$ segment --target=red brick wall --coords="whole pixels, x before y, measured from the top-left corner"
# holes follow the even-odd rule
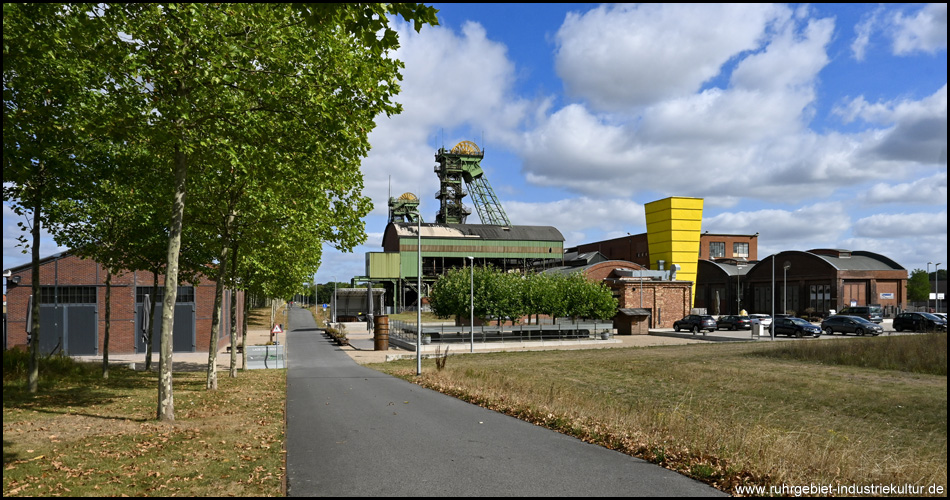
[[[113,275],[111,291],[110,354],[129,354],[135,352],[135,291],[137,286],[151,287],[153,283],[153,273],[140,271],[122,271]],[[106,271],[94,261],[67,254],[60,257],[48,259],[40,264],[40,283],[44,286],[97,286],[98,304],[98,326],[99,354],[104,350],[106,319],[105,308],[105,288]],[[29,266],[16,269],[12,274],[21,278],[19,284],[11,287],[8,280],[7,303],[8,347],[27,344],[26,324],[27,306],[31,294],[32,274]],[[197,352],[207,352],[210,342],[215,283],[203,276],[200,283],[195,285],[195,348]],[[238,305],[237,322],[239,329],[243,324],[243,291],[237,294]],[[229,331],[225,331],[225,335],[216,342],[218,350],[230,343]],[[164,275],[159,275],[159,286],[164,285]],[[192,284],[180,283],[181,287]],[[222,313],[229,315],[230,311],[226,310]]]
[[[614,281],[610,286],[619,293],[619,308],[642,308],[652,311],[651,328],[671,328],[674,321],[678,320],[689,313],[692,282],[646,281],[640,282],[636,279],[626,279]],[[642,285],[642,296],[640,289]]]

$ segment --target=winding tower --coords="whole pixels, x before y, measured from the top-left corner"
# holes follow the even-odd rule
[[[434,168],[440,179],[440,189],[435,196],[440,202],[440,209],[436,216],[436,222],[442,224],[465,224],[467,217],[472,211],[463,205],[463,198],[469,194],[463,187],[463,183],[471,191],[472,199],[482,224],[504,226],[511,226],[510,221],[486,177],[480,163],[485,153],[472,141],[461,141],[449,151],[440,148],[435,158],[438,165]]]

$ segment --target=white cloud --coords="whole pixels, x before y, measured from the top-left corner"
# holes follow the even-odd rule
[[[906,16],[900,12],[895,13],[892,18],[893,52],[898,55],[904,55],[920,51],[934,54],[939,50],[947,50],[947,3],[933,3],[925,6],[911,16]]]
[[[867,49],[870,44],[870,38],[876,30],[879,23],[880,16],[883,9],[879,7],[874,11],[866,16],[855,28],[856,37],[852,43],[851,48],[853,56],[856,60],[860,61],[864,60]]]
[[[789,17],[788,8],[756,4],[620,4],[598,7],[583,14],[569,13],[557,34],[556,69],[570,92],[586,100],[597,110],[649,105],[662,100],[698,91],[704,83],[717,76],[728,61],[743,52],[757,49],[769,23],[779,17]]]
[[[565,237],[565,247],[575,246],[600,237],[600,232],[606,233],[635,234],[645,232],[645,219],[643,205],[626,199],[581,197],[573,199],[564,199],[551,202],[540,203],[508,202],[505,207],[509,217],[520,225],[552,226],[558,228]]]
[[[944,210],[938,213],[926,212],[906,214],[876,214],[862,218],[855,222],[854,232],[855,236],[873,238],[901,238],[933,235],[942,233],[946,238],[947,220],[947,212]]]
[[[888,126],[888,128],[875,130],[868,134],[865,142],[862,146],[863,164],[867,162],[886,162],[889,166],[896,162],[912,162],[927,165],[947,164],[947,87],[945,83],[941,88],[931,95],[921,100],[902,99],[893,101],[869,103],[861,96],[835,108],[834,112],[842,117],[846,123],[859,119],[872,124]]]
[[[818,72],[830,62],[825,51],[833,32],[833,22],[827,19],[793,18],[788,10],[732,5],[726,12],[698,9],[699,14],[715,20],[720,14],[738,17],[736,31],[747,29],[753,18],[759,24],[755,36],[749,37],[743,49],[736,49],[735,33],[709,29],[702,32],[703,45],[714,51],[726,46],[735,48],[727,57],[710,56],[723,70],[727,61],[736,63],[727,88],[714,87],[698,90],[704,78],[685,70],[675,76],[681,83],[673,85],[655,76],[649,66],[640,70],[657,90],[648,104],[630,115],[622,112],[598,114],[581,104],[571,104],[551,113],[546,121],[526,133],[522,153],[527,181],[541,186],[562,186],[592,197],[609,184],[611,192],[637,193],[647,191],[690,196],[774,196],[761,187],[778,185],[786,196],[815,196],[830,193],[833,189],[826,179],[854,175],[840,154],[825,162],[826,147],[847,152],[854,149],[844,137],[824,138],[808,132]],[[645,29],[652,33],[683,32],[682,23],[692,26],[694,18],[683,13],[680,6],[664,5],[601,7],[582,16],[570,15],[562,28],[559,58],[569,58],[568,42],[582,45],[596,39],[602,46],[624,46],[632,58],[654,58],[652,45],[629,43],[620,32],[589,21],[619,22],[614,17],[633,23],[649,19],[657,23]],[[570,72],[561,72],[568,83],[579,74],[610,81],[623,78],[614,67],[623,65],[593,56],[581,63],[579,56]],[[695,55],[687,49],[670,49],[662,63],[678,68],[693,68]],[[608,102],[615,98],[602,86],[590,84],[584,87],[587,100]],[[755,13],[742,16],[731,10],[751,8]],[[670,13],[686,16],[685,22]]]
[[[387,215],[389,193],[397,197],[405,192],[412,192],[425,201],[438,190],[438,178],[433,174],[434,156],[439,146],[450,148],[462,140],[482,141],[481,137],[457,136],[456,128],[476,132],[491,131],[485,139],[491,144],[507,145],[518,138],[512,131],[524,121],[529,111],[529,104],[510,94],[515,78],[514,65],[507,59],[507,47],[488,39],[483,26],[472,22],[465,23],[460,33],[438,26],[425,29],[417,33],[405,22],[397,22],[401,46],[393,56],[405,63],[401,91],[395,100],[403,105],[403,112],[392,117],[380,116],[370,138],[373,148],[361,166],[366,184],[364,193],[374,200],[373,215]]]
[[[947,175],[945,171],[935,175],[910,182],[897,184],[877,183],[859,197],[861,201],[868,204],[916,204],[945,206],[947,202]]]
[[[760,242],[767,241],[770,246],[779,249],[791,249],[806,250],[814,248],[833,247],[850,228],[851,221],[843,203],[823,202],[793,210],[769,209],[745,212],[725,213],[704,219],[702,225],[704,231],[741,234],[753,234],[758,233]]]

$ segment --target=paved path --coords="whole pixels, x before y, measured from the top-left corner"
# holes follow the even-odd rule
[[[287,483],[289,496],[727,496],[718,490],[658,466],[461,401],[361,366],[339,347],[331,343],[317,329],[310,312],[294,307],[290,312],[288,333],[287,442]]]

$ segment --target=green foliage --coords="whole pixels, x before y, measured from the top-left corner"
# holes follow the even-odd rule
[[[907,291],[908,299],[912,302],[923,302],[928,300],[931,286],[928,281],[929,277],[926,271],[919,269],[915,269],[911,273],[907,282]]]
[[[484,267],[474,269],[474,288],[475,316],[479,318],[519,318],[524,315],[543,314],[553,317],[608,319],[616,313],[617,302],[606,285],[589,281],[580,273],[565,275],[541,273],[524,276]],[[471,305],[469,269],[456,268],[448,271],[436,281],[430,293],[429,298],[433,311],[439,317],[468,317]]]
[[[71,357],[59,354],[51,356],[44,356],[39,358],[39,368],[44,373],[43,388],[53,384],[54,380],[65,381],[77,381],[98,376],[101,372],[95,364],[77,362]],[[25,351],[14,349],[3,352],[3,377],[4,385],[10,384],[19,385],[26,381],[30,354]]]
[[[471,278],[467,269],[455,268],[447,271],[436,281],[429,293],[429,304],[434,314],[440,318],[460,317],[469,314],[470,304]]]

